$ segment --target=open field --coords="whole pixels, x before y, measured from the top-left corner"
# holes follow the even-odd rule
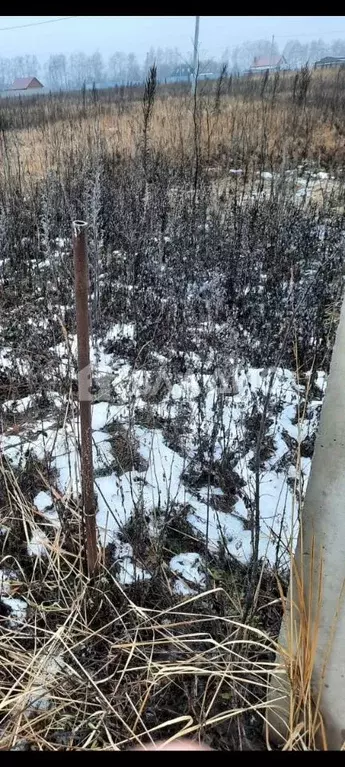
[[[182,89],[155,88],[153,71],[144,91],[64,95],[0,102],[0,283],[0,406],[1,422],[0,527],[0,748],[32,750],[118,749],[155,739],[191,734],[222,750],[268,748],[262,731],[268,674],[278,671],[274,657],[301,505],[306,488],[343,289],[344,271],[344,174],[345,166],[343,74],[301,72],[295,77],[223,81],[201,87],[195,101]],[[73,219],[87,220],[91,294],[93,393],[92,419],[95,486],[101,567],[93,583],[86,578],[80,478],[79,426],[72,232]],[[315,748],[315,732],[306,722],[303,736],[294,720],[286,749]]]
[[[264,78],[225,79],[220,85],[202,84],[195,111],[188,91],[166,86],[159,86],[159,98],[150,117],[150,151],[155,156],[164,156],[173,170],[187,173],[195,155],[195,140],[206,169],[223,177],[231,167],[276,171],[286,166],[290,169],[303,162],[313,161],[327,170],[337,172],[344,163],[345,141],[343,118],[345,109],[343,73],[315,72],[306,75],[281,75],[266,82]],[[50,169],[60,173],[71,160],[98,148],[111,158],[135,158],[142,139],[143,125],[142,92],[138,89],[118,89],[113,98],[105,91],[95,95],[89,92],[67,96],[33,97],[30,105],[19,101],[2,100],[0,128],[12,128],[3,136],[2,147],[4,166],[21,174],[22,183],[33,183]]]

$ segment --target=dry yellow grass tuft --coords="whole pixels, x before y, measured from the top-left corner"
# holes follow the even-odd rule
[[[170,161],[188,163],[194,158],[196,141],[202,158],[214,172],[226,166],[231,167],[262,165],[269,169],[287,161],[293,166],[303,159],[312,159],[318,163],[343,161],[345,157],[345,138],[341,129],[331,117],[327,118],[320,106],[310,105],[305,109],[301,107],[292,108],[291,103],[279,96],[276,100],[265,100],[255,97],[246,100],[241,96],[222,95],[219,110],[215,108],[214,94],[201,96],[197,106],[195,119],[193,103],[189,96],[157,97],[149,127],[149,144],[151,151],[165,154]],[[75,105],[68,105],[68,119],[50,122],[48,112],[45,124],[37,128],[8,131],[2,172],[20,173],[23,184],[45,176],[50,169],[59,172],[76,152],[86,157],[89,149],[99,145],[106,148],[109,154],[134,157],[142,138],[142,103],[138,100],[127,102],[123,105],[115,101],[103,108],[90,104],[85,115],[78,113]]]

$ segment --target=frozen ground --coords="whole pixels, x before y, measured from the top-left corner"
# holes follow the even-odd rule
[[[253,544],[253,520],[256,478],[255,453],[260,417],[265,399],[269,395],[269,416],[265,430],[259,471],[260,493],[260,556],[272,563],[285,564],[287,548],[297,533],[298,499],[303,495],[310,468],[310,457],[298,457],[298,446],[315,433],[325,380],[323,372],[318,373],[317,384],[320,395],[303,410],[305,386],[297,383],[293,372],[280,368],[275,371],[251,368],[235,371],[230,387],[221,388],[214,374],[205,374],[197,354],[191,354],[186,374],[177,375],[174,381],[165,377],[164,396],[150,397],[157,392],[157,375],[144,368],[137,369],[127,360],[106,353],[101,343],[92,352],[95,379],[101,392],[104,379],[109,387],[106,400],[92,404],[93,450],[96,492],[98,504],[97,521],[101,546],[113,543],[114,558],[119,568],[118,576],[123,584],[150,577],[150,572],[135,556],[130,542],[124,539],[123,532],[143,509],[151,540],[158,538],[162,526],[176,508],[185,510],[187,520],[199,541],[207,541],[210,552],[216,552],[220,544],[243,563],[250,561]],[[4,409],[15,407],[21,418],[19,432],[3,431],[1,446],[3,453],[14,466],[24,466],[29,453],[42,461],[48,459],[56,474],[55,488],[66,500],[80,493],[80,467],[78,445],[78,417],[76,407],[66,410],[66,400],[53,393],[51,397],[51,413],[42,421],[33,420],[30,397],[4,403]],[[44,556],[60,526],[54,494],[48,488],[36,496],[34,503],[41,516],[36,528],[31,530],[28,552],[31,556]],[[205,574],[200,555],[194,551],[191,539],[191,551],[171,557],[170,565],[173,587],[179,594],[193,593],[204,584]],[[119,471],[121,460],[113,436],[124,431],[132,453],[137,455],[137,464]],[[105,341],[133,337],[134,327],[114,325],[107,334]],[[61,343],[55,350],[59,355],[62,369],[67,368],[67,347]],[[13,599],[14,614],[21,616],[21,605],[6,592],[2,601]],[[76,338],[70,337],[71,354],[76,355]],[[213,469],[205,472],[202,464],[209,465],[211,452]],[[159,368],[164,371],[164,356],[159,354]],[[187,412],[181,420],[181,411],[187,402]],[[143,425],[143,411],[151,425]],[[200,455],[200,443],[207,447]],[[174,428],[175,442],[169,436]]]
[[[91,359],[95,391],[92,409],[93,449],[99,542],[104,549],[110,543],[118,579],[125,585],[152,576],[152,561],[133,544],[133,528],[144,524],[145,541],[155,544],[162,539],[162,529],[183,517],[190,551],[165,547],[165,562],[169,568],[171,587],[179,594],[193,593],[205,583],[206,547],[212,556],[220,550],[246,564],[252,556],[255,535],[254,520],[259,510],[260,528],[259,555],[271,564],[283,568],[297,533],[299,508],[309,475],[313,445],[326,381],[324,372],[320,370],[309,394],[307,376],[299,381],[292,369],[239,366],[235,361],[237,344],[238,358],[266,360],[275,358],[265,340],[281,333],[281,325],[295,303],[303,304],[306,282],[310,288],[319,272],[326,231],[325,223],[306,230],[306,243],[315,238],[309,261],[298,265],[304,250],[298,237],[281,244],[297,267],[277,277],[277,288],[273,284],[280,259],[271,264],[270,242],[257,243],[248,236],[249,250],[243,249],[241,267],[226,300],[241,305],[240,320],[221,322],[218,313],[225,291],[221,264],[192,275],[185,292],[185,333],[191,306],[192,336],[183,347],[183,367],[179,366],[179,339],[155,346],[156,326],[151,318],[139,313],[137,326],[131,322],[110,325],[105,311],[98,343],[92,340]],[[36,273],[34,305],[13,308],[14,322],[0,351],[0,373],[6,383],[14,376],[24,394],[1,402],[2,418],[1,451],[13,466],[23,468],[32,456],[48,466],[55,481],[34,497],[35,523],[27,529],[27,553],[34,559],[61,545],[61,523],[57,498],[67,505],[80,494],[79,426],[77,397],[75,392],[77,345],[76,336],[62,328],[74,302],[73,287],[68,281],[71,257],[68,242],[58,237],[48,257],[31,263]],[[294,171],[273,174],[267,170],[257,174],[248,197],[264,201],[280,191],[296,201],[296,210],[335,192],[338,182],[321,168],[307,171],[301,166]],[[100,259],[99,290],[107,283],[110,260],[115,299],[124,303],[114,316],[132,317],[136,298],[123,250],[115,250]],[[168,302],[178,304],[180,294],[168,261],[155,264],[148,256],[143,290],[149,306],[158,303],[163,313]],[[311,302],[310,320],[307,304],[299,335],[312,350],[321,341],[311,330],[316,303]],[[151,322],[149,362],[137,359],[138,338],[147,319]],[[0,262],[0,281],[11,281],[6,258]],[[267,414],[258,457],[257,440],[267,397]],[[32,360],[41,341],[44,353],[32,376]],[[242,183],[242,170],[230,170],[230,184]],[[25,325],[29,336],[34,327],[33,347],[26,351]],[[45,338],[65,337],[44,349]],[[43,284],[48,283],[49,302],[44,307]],[[212,318],[212,328],[204,328],[207,312]],[[14,611],[20,616],[21,606],[13,602]],[[18,597],[3,593],[3,601]],[[215,340],[204,354],[210,336]],[[165,243],[172,243],[173,237],[164,236]],[[234,274],[238,265],[232,254]],[[39,377],[42,393],[35,385]],[[241,334],[246,344],[237,343]],[[149,279],[157,278],[153,289]],[[119,346],[110,353],[112,343]]]

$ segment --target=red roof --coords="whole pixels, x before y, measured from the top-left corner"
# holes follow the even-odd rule
[[[12,85],[10,89],[13,90],[25,90],[30,87],[37,88],[43,87],[42,83],[40,83],[36,77],[27,77],[23,78],[17,78]]]
[[[267,68],[271,67],[275,67],[284,62],[284,57],[279,55],[275,55],[270,57],[269,56],[265,57],[255,57],[254,61],[251,68],[261,67],[265,67]]]

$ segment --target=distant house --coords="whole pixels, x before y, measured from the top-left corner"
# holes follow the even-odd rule
[[[317,61],[316,61],[314,65],[315,69],[332,68],[345,66],[345,57],[339,57],[327,56]]]
[[[171,74],[167,79],[167,83],[184,82],[191,82],[193,75],[193,67],[189,65],[179,65]],[[198,71],[198,81],[217,79],[218,75],[211,72],[204,72]]]
[[[49,92],[49,88],[44,86],[36,77],[26,77],[24,78],[16,78],[12,85],[7,86],[4,90],[0,90],[0,98],[17,98],[48,94]]]
[[[9,90],[14,91],[25,91],[29,90],[31,91],[40,89],[44,87],[42,83],[35,77],[27,77],[23,78],[16,78]]]
[[[171,74],[167,79],[167,83],[182,82],[190,82],[193,74],[193,68],[188,65],[182,64],[177,67],[174,70]]]
[[[263,57],[256,56],[249,70],[250,73],[264,73],[268,70],[270,72],[274,72],[282,70],[289,68],[288,67],[285,57],[281,55],[275,55],[271,56]]]
[[[202,72],[198,73],[198,80],[211,80],[218,79],[219,75],[215,73],[209,72]]]

